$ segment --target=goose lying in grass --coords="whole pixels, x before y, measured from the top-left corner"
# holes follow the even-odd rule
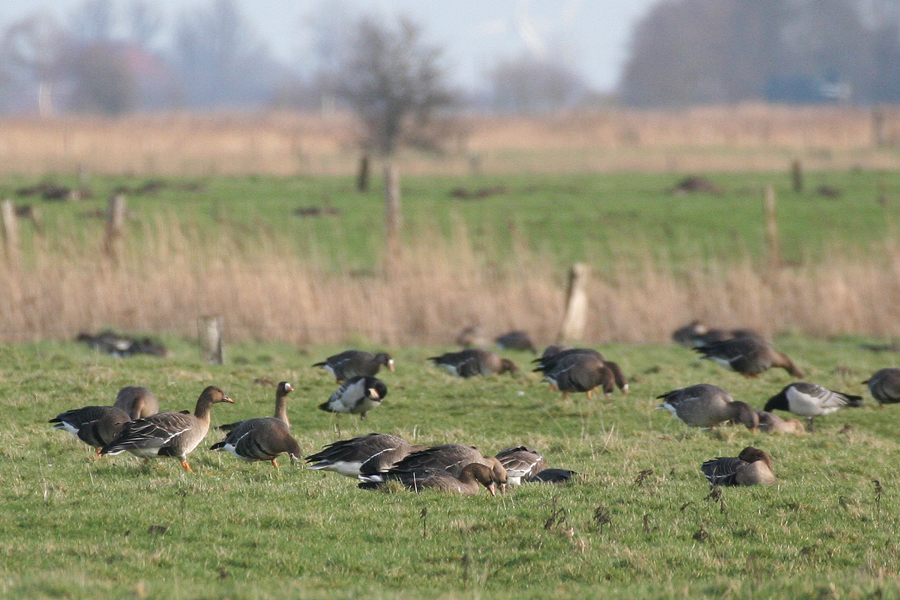
[[[436,489],[455,492],[466,495],[472,495],[477,494],[481,486],[486,487],[492,496],[496,496],[496,485],[491,468],[479,463],[470,463],[463,468],[458,477],[446,471],[435,471],[429,470],[404,474],[397,474],[388,478],[388,481],[392,480],[397,481],[409,489],[418,492],[428,489]],[[385,485],[386,481],[364,481],[359,484],[360,489],[377,489]]]
[[[772,459],[767,453],[749,445],[736,457],[721,457],[704,462],[701,468],[711,485],[730,486],[744,486],[775,483],[776,479],[772,471]]]
[[[477,376],[489,376],[494,374],[515,373],[519,370],[509,359],[503,358],[491,351],[478,348],[473,348],[457,352],[449,353],[429,358],[435,365],[443,368],[455,376],[466,378]]]
[[[404,482],[436,473],[448,473],[458,478],[465,467],[473,463],[477,463],[486,466],[490,471],[494,482],[500,484],[501,490],[505,490],[508,476],[506,470],[497,458],[490,456],[484,456],[474,447],[457,444],[447,444],[427,448],[410,454],[402,460],[397,463],[385,473],[366,476],[361,474],[360,478],[365,483],[380,483],[390,479],[394,479]]]

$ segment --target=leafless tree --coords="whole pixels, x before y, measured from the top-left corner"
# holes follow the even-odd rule
[[[403,143],[426,145],[434,143],[429,132],[437,113],[452,106],[457,98],[447,82],[447,73],[441,62],[441,50],[422,41],[421,29],[409,20],[401,18],[392,26],[373,18],[365,17],[358,21],[352,33],[346,53],[342,58],[336,87],[340,97],[347,101],[362,122],[365,130],[365,145],[389,156]]]
[[[53,87],[59,75],[59,61],[66,43],[64,32],[51,17],[44,15],[35,15],[9,25],[3,35],[0,62],[4,67],[5,79],[23,89],[32,90],[41,116],[47,116],[53,113]]]
[[[501,60],[488,74],[496,107],[503,111],[534,113],[556,110],[572,106],[586,93],[587,87],[582,78],[560,57],[539,57],[527,52],[511,59]]]

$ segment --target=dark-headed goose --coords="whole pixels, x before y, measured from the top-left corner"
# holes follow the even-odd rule
[[[699,384],[670,391],[657,397],[665,400],[657,409],[667,409],[677,418],[689,426],[698,427],[714,427],[723,422],[733,420],[745,426],[753,432],[758,427],[759,418],[755,410],[744,402],[734,401],[726,391],[716,386],[708,384]]]
[[[349,350],[329,357],[324,361],[312,364],[314,366],[324,368],[335,377],[337,382],[343,382],[355,377],[372,377],[376,375],[382,366],[386,366],[390,371],[394,372],[394,362],[391,356],[384,352],[376,354],[357,350]]]
[[[202,392],[197,401],[194,414],[187,411],[159,413],[146,418],[130,421],[117,438],[100,450],[101,455],[114,455],[127,451],[142,458],[175,457],[179,459],[183,468],[188,471],[193,471],[187,461],[187,455],[200,444],[208,431],[210,424],[210,409],[214,403],[233,402],[221,389],[215,386],[209,386]]]
[[[877,371],[867,380],[862,383],[869,385],[867,386],[874,399],[882,406],[885,404],[900,403],[900,369],[896,368],[885,368]]]
[[[454,375],[465,378],[476,376],[488,376],[494,374],[501,374],[506,372],[515,373],[518,369],[513,362],[491,351],[477,348],[472,348],[458,352],[448,353],[438,356],[428,358],[436,365],[445,369]]]
[[[55,429],[63,429],[71,433],[83,442],[95,448],[99,454],[102,447],[116,439],[130,419],[128,414],[118,408],[111,406],[89,406],[81,408],[70,410],[60,414],[49,421]]]
[[[703,463],[701,469],[709,481],[711,485],[732,486],[745,486],[761,484],[773,484],[777,481],[772,471],[772,459],[767,453],[749,445],[736,457],[720,457]]]
[[[764,410],[770,412],[775,409],[788,411],[799,416],[807,417],[810,431],[814,431],[814,417],[830,414],[844,407],[858,407],[862,405],[862,397],[830,390],[815,384],[804,382],[796,382],[787,386],[766,403]]]
[[[773,367],[779,367],[784,369],[794,377],[803,378],[803,374],[786,355],[776,349],[766,341],[754,336],[746,336],[699,347],[695,349],[702,354],[702,358],[711,360],[725,367],[742,374],[747,377],[754,377],[766,370]]]
[[[377,378],[356,376],[348,380],[335,391],[328,401],[318,406],[320,409],[328,412],[358,414],[364,419],[368,411],[378,406],[387,394],[387,386]]]

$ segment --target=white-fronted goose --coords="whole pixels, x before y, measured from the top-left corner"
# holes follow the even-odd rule
[[[610,375],[602,374],[603,380],[600,385],[604,386],[605,393],[610,393],[612,389],[606,389],[605,383],[611,375],[614,383],[626,396],[630,390],[627,380],[618,364],[607,360],[598,351],[588,348],[572,348],[564,346],[549,346],[541,357],[532,362],[539,363],[533,372],[558,372],[561,364],[570,365],[575,359],[571,357],[577,356],[594,358],[599,361],[610,371]],[[589,362],[587,358],[581,358],[584,363]]]
[[[519,446],[505,449],[497,453],[495,457],[506,470],[508,483],[514,486],[520,485],[523,479],[527,480],[530,477],[546,469],[547,467],[543,457],[539,452],[526,446]]]
[[[762,410],[756,410],[759,420],[759,430],[765,433],[774,434],[797,434],[806,432],[806,428],[803,423],[796,419],[784,419],[773,413]]]
[[[128,414],[116,407],[110,406],[89,406],[81,408],[70,410],[58,415],[48,422],[55,423],[52,428],[66,430],[83,442],[95,448],[99,454],[102,447],[116,439],[130,419]]]
[[[269,461],[274,467],[278,468],[277,457],[284,453],[288,454],[292,463],[300,459],[300,446],[290,433],[286,409],[286,397],[293,389],[289,382],[279,382],[276,391],[276,405],[274,417],[255,418],[221,426],[218,428],[229,432],[225,439],[211,446],[210,450],[224,450],[243,460],[250,461]]]
[[[481,463],[470,463],[463,468],[458,477],[446,471],[427,471],[393,476],[389,479],[398,481],[411,490],[418,492],[428,489],[435,489],[469,495],[478,494],[480,484],[489,490],[491,496],[496,496],[496,486],[491,469]],[[364,481],[359,484],[360,489],[376,489],[385,484],[380,481]]]
[[[330,398],[327,402],[319,405],[320,409],[328,412],[358,414],[364,419],[368,411],[378,406],[387,394],[387,386],[377,378],[356,376],[346,381]]]
[[[465,378],[476,376],[489,376],[493,374],[501,374],[507,372],[514,373],[519,371],[513,362],[496,354],[488,350],[474,348],[452,353],[448,353],[438,356],[428,358],[436,365],[445,369],[454,375]]]
[[[308,469],[332,471],[347,477],[354,477],[384,473],[412,452],[424,449],[424,446],[412,446],[400,437],[387,434],[371,433],[366,435],[346,440],[341,440],[324,447],[322,451],[306,457]]]
[[[148,388],[139,386],[127,386],[120,389],[115,400],[114,406],[129,414],[131,419],[145,418],[153,415],[159,413],[159,406],[157,398]]]
[[[776,349],[770,344],[764,340],[753,336],[746,336],[699,347],[695,349],[702,354],[702,358],[711,360],[725,367],[742,374],[747,377],[754,377],[766,370],[773,367],[779,367],[784,369],[794,377],[803,378],[803,374],[786,355]]]
[[[711,328],[697,319],[690,323],[676,330],[672,335],[673,340],[681,345],[692,348],[704,346],[720,342],[743,337],[754,337],[760,339],[764,339],[762,335],[751,329],[746,328],[728,329]]]
[[[536,355],[537,351],[528,333],[520,330],[514,330],[501,335],[495,338],[495,342],[499,348],[504,349],[522,351],[530,351]]]
[[[900,369],[896,368],[886,368],[877,371],[867,380],[861,383],[867,384],[871,394],[882,408],[884,404],[900,403]]]
[[[397,478],[418,473],[446,471],[458,477],[465,466],[472,463],[480,463],[491,469],[495,481],[503,486],[507,483],[507,472],[498,459],[492,456],[483,456],[476,448],[459,444],[447,444],[427,448],[410,454],[402,460],[397,463],[384,475],[388,478]],[[373,480],[379,480],[384,478],[377,476],[373,476]]]
[[[213,404],[223,402],[234,402],[217,386],[209,386],[202,392],[197,401],[194,414],[187,411],[159,413],[146,418],[130,421],[116,439],[101,449],[101,455],[115,455],[127,451],[142,458],[175,457],[179,459],[183,468],[188,471],[193,471],[187,461],[187,455],[200,444],[208,431],[210,423],[210,410]]]
[[[810,431],[814,431],[814,417],[830,414],[844,407],[858,407],[862,405],[862,397],[830,390],[815,384],[804,382],[795,382],[787,386],[769,400],[764,407],[764,411],[784,410],[799,416],[807,417]]]
[[[277,384],[276,388],[274,418],[282,420],[289,429],[290,425],[287,413],[286,406],[286,399],[288,394],[294,390],[289,382],[283,381]],[[241,426],[246,421],[239,421],[237,422],[221,425],[216,428],[222,431],[230,432]]]
[[[562,392],[563,398],[567,398],[569,393],[585,393],[589,399],[595,388],[602,387],[604,395],[609,396],[615,388],[615,375],[605,362],[591,354],[571,354],[565,356],[561,359],[553,362],[551,367],[544,369],[544,379],[550,383],[551,388]],[[534,370],[543,370],[543,365]]]
[[[377,374],[382,366],[386,366],[390,371],[394,371],[394,361],[388,353],[373,354],[368,352],[356,350],[349,350],[329,357],[324,361],[312,364],[314,366],[324,368],[335,377],[337,382],[342,382],[357,377],[372,377]]]
[[[773,484],[777,481],[772,471],[772,459],[767,453],[749,445],[736,457],[720,457],[703,463],[701,469],[709,481],[711,485],[730,486],[745,486],[761,484]]]
[[[572,349],[572,347],[568,345],[564,344],[556,344],[547,346],[542,354],[539,358],[533,360],[532,362],[536,363],[541,362],[556,354],[563,351]]]
[[[472,325],[464,328],[459,334],[456,339],[456,344],[464,348],[479,347],[489,346],[490,341],[480,326],[476,325]]]
[[[744,402],[736,401],[723,389],[709,384],[698,384],[687,387],[670,391],[657,397],[665,400],[657,409],[667,409],[677,418],[687,425],[695,427],[714,427],[722,422],[734,420],[754,432],[759,425],[759,418],[755,410]]]
[[[529,483],[540,483],[561,484],[569,482],[577,473],[571,470],[556,468],[547,468],[529,477],[525,480]]]

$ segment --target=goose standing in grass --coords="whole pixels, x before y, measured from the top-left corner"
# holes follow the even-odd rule
[[[543,369],[544,379],[550,383],[551,389],[562,392],[563,398],[567,398],[569,393],[585,393],[589,399],[596,387],[602,387],[604,395],[608,397],[615,390],[615,376],[613,372],[602,360],[591,354],[572,354],[553,362],[551,367],[545,369],[539,365],[535,372]]]
[[[320,409],[328,412],[358,414],[364,419],[368,411],[380,405],[387,394],[387,386],[380,380],[374,377],[368,377],[356,376],[348,380],[335,391],[328,401],[318,406]]]
[[[694,427],[712,428],[723,422],[733,420],[745,426],[754,433],[759,424],[759,418],[755,410],[744,402],[736,401],[723,389],[709,384],[698,384],[687,387],[670,391],[657,397],[665,400],[657,409],[667,409],[677,418],[687,425]]]
[[[435,365],[445,369],[454,375],[465,378],[476,376],[487,376],[509,372],[514,374],[519,370],[509,359],[503,358],[491,351],[477,348],[473,348],[457,352],[449,353],[429,358]]]
[[[755,377],[769,368],[778,367],[785,369],[791,375],[798,378],[804,378],[803,374],[785,354],[777,350],[765,340],[755,336],[747,336],[719,342],[695,348],[699,353],[703,354],[702,358],[711,360],[725,367],[742,374],[746,377]]]
[[[520,330],[514,330],[501,335],[495,338],[495,342],[499,348],[504,349],[522,351],[530,351],[536,355],[537,351],[528,333]]]
[[[392,373],[395,369],[393,358],[387,353],[382,352],[377,354],[356,350],[349,350],[329,357],[324,361],[312,364],[312,366],[323,368],[333,375],[338,383],[357,377],[374,377],[379,371],[382,366],[386,366]]]
[[[425,446],[412,446],[402,438],[390,434],[372,433],[347,440],[337,441],[323,448],[320,452],[306,457],[309,469],[332,471],[347,477],[357,477],[361,475],[372,475],[386,472],[412,452],[425,449]]]
[[[796,419],[784,419],[773,413],[761,410],[756,411],[759,418],[759,430],[765,433],[774,434],[794,434],[805,433],[806,429],[802,422]]]
[[[290,433],[286,409],[286,397],[293,389],[289,382],[282,381],[277,385],[275,416],[255,418],[221,426],[219,429],[229,432],[225,439],[211,446],[210,450],[224,450],[243,460],[250,461],[269,461],[274,467],[278,467],[277,458],[282,454],[288,454],[292,463],[300,459],[301,454],[299,445]]]
[[[71,410],[61,413],[48,422],[54,423],[53,428],[66,430],[83,442],[95,448],[99,455],[102,447],[116,439],[131,419],[127,413],[115,406],[89,406]]]
[[[120,389],[115,400],[114,406],[129,414],[131,419],[145,418],[153,415],[159,413],[159,406],[157,398],[148,388],[139,386],[128,386]]]
[[[582,365],[576,371],[581,371],[582,384],[586,382],[584,378],[590,370],[595,370],[599,373],[591,376],[599,381],[594,387],[602,386],[607,396],[615,389],[610,385],[610,381],[626,395],[630,392],[627,380],[618,364],[607,360],[598,351],[588,348],[572,348],[565,346],[549,346],[541,357],[532,362],[538,363],[533,372],[544,372],[546,380],[551,381],[551,385],[561,390],[558,385],[553,383],[557,376],[576,364]],[[573,386],[580,376],[575,373],[570,373],[566,377]],[[609,373],[602,373],[599,366],[584,369],[584,365],[602,365]],[[568,391],[588,391],[580,389]]]
[[[117,438],[103,447],[100,452],[101,455],[116,455],[126,451],[143,458],[174,457],[179,459],[183,468],[188,471],[193,472],[186,458],[202,441],[208,431],[210,424],[210,411],[213,404],[224,402],[234,402],[221,389],[215,386],[206,387],[199,397],[193,415],[187,411],[159,413],[146,418],[130,421]]]
[[[481,485],[487,488],[492,496],[496,496],[496,483],[490,468],[480,463],[470,463],[463,468],[457,476],[445,471],[427,471],[398,475],[389,479],[398,481],[411,490],[418,492],[428,489],[435,489],[460,493],[466,495],[474,495],[478,493]],[[385,485],[386,481],[363,481],[358,485],[362,489],[377,489]]]
[[[877,371],[867,380],[861,383],[867,384],[869,391],[882,408],[884,404],[900,403],[900,369],[896,368],[885,368]]]
[[[751,446],[749,446],[742,450],[738,457],[720,457],[703,463],[701,469],[709,481],[711,485],[730,486],[747,486],[761,484],[774,484],[777,480],[772,471],[772,458],[766,452]]]
[[[788,385],[766,403],[764,410],[770,412],[774,410],[784,410],[803,417],[807,417],[810,431],[814,431],[814,417],[830,414],[844,407],[858,407],[862,405],[862,397],[830,390],[815,384],[804,382],[796,382]]]

